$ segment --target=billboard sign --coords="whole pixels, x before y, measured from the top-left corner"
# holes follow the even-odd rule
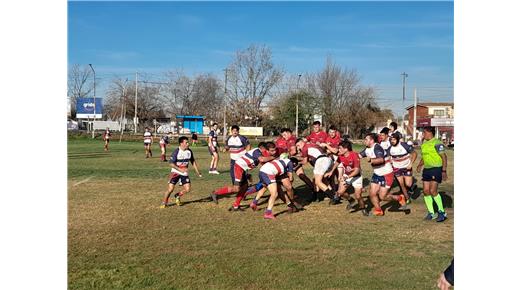
[[[241,135],[250,136],[263,136],[263,127],[240,127],[240,133]],[[231,127],[229,127],[229,136],[231,133]]]
[[[102,113],[103,107],[102,102],[102,98],[95,98],[95,107],[94,104],[94,98],[79,98],[77,99],[76,108],[76,118],[84,119],[93,118],[102,118]],[[94,113],[94,106],[96,111],[94,115]]]
[[[450,127],[454,126],[454,121],[453,119],[441,118],[432,118],[431,121],[431,125],[433,126]]]

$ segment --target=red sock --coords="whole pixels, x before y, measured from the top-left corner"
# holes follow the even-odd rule
[[[245,194],[245,192],[240,192],[242,193],[238,193],[234,203],[233,202],[233,207],[239,207],[240,203],[243,198]]]
[[[228,194],[233,192],[233,187],[230,187],[227,186],[223,187],[214,191],[215,194],[217,195],[221,195]]]

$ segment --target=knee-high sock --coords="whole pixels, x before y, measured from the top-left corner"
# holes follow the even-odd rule
[[[444,209],[442,199],[440,194],[437,194],[437,195],[433,197],[433,199],[437,205],[439,211],[445,212],[444,211]]]
[[[228,186],[224,186],[224,187],[218,189],[213,192],[217,195],[222,195],[231,193],[235,192],[233,191],[233,187]]]
[[[426,205],[428,212],[432,214],[434,213],[433,204],[433,199],[431,195],[424,195],[424,201]]]

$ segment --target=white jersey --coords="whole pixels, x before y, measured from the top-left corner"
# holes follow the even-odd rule
[[[409,146],[407,143],[401,142],[396,146],[391,146],[389,152],[392,158],[392,164],[394,168],[398,168],[399,169],[403,168],[407,168],[411,163],[410,153],[413,152],[413,147]]]
[[[152,133],[150,132],[145,132],[143,136],[144,138],[144,143],[149,144],[152,142]]]
[[[229,147],[230,156],[231,160],[236,160],[242,156],[246,153],[246,147],[249,143],[249,142],[246,137],[242,136],[243,135],[239,135],[235,137],[234,136],[230,136],[226,141],[226,146]]]
[[[292,172],[293,170],[293,165],[291,161],[289,159],[285,158],[285,159],[274,160],[269,162],[265,164],[260,168],[260,172],[262,172],[268,175],[274,175],[276,176],[281,175],[287,172]]]
[[[172,152],[169,162],[175,164],[177,167],[182,168],[188,168],[188,166],[189,162],[193,163],[195,161],[193,153],[189,148],[185,150],[180,150],[182,149],[178,148]],[[171,172],[177,173],[177,174],[185,176],[188,176],[188,172],[182,172],[174,168],[171,168]]]
[[[361,152],[359,154],[362,158],[367,157],[371,159],[376,158],[384,158],[385,162],[384,164],[374,165],[372,165],[374,172],[374,174],[381,176],[388,174],[393,172],[393,170],[390,160],[387,159],[388,151],[383,149],[380,145],[376,143],[375,145],[369,148],[366,148]]]

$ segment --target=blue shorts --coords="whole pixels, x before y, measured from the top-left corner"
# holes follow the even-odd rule
[[[393,172],[382,176],[375,174],[373,174],[371,182],[377,184],[378,184],[387,188],[389,188],[392,186],[393,182],[394,176]]]
[[[208,151],[211,156],[215,155],[213,154],[216,153],[218,154],[218,147],[214,147],[214,149],[212,149],[209,145],[208,147]]]
[[[169,175],[169,183],[176,185],[179,181],[181,186],[185,184],[191,183],[190,182],[189,176],[180,175],[180,174],[173,172]]]
[[[422,176],[422,180],[425,181],[429,182],[430,181],[434,181],[438,183],[441,183],[442,181],[442,167],[435,167],[433,168],[425,168],[423,171]]]
[[[412,169],[403,168],[399,168],[394,170],[394,174],[396,177],[405,176],[412,176]]]
[[[278,182],[286,178],[288,178],[288,174],[286,173],[285,173],[281,175],[268,175],[267,173],[260,171],[259,174],[260,183],[261,183],[266,186],[267,186],[272,183]]]

